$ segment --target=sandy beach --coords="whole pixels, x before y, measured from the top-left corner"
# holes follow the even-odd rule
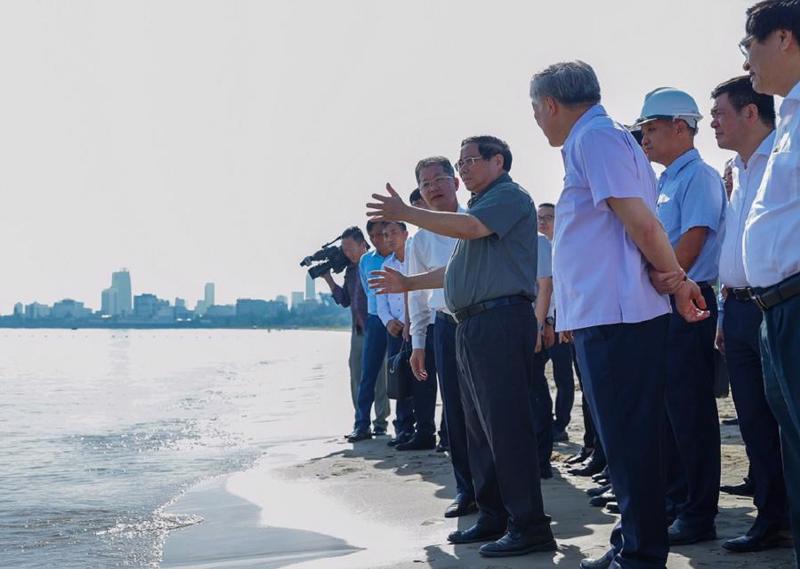
[[[592,481],[568,475],[562,460],[578,450],[582,432],[579,391],[569,430],[570,443],[557,444],[553,462],[555,477],[542,483],[546,509],[553,519],[553,530],[559,545],[557,553],[488,560],[477,554],[479,544],[454,546],[446,542],[448,532],[471,525],[475,516],[448,520],[441,515],[453,497],[454,485],[448,457],[431,451],[398,453],[387,446],[385,437],[350,445],[341,437],[351,427],[352,409],[347,391],[345,364],[325,368],[326,381],[320,383],[318,396],[289,403],[276,443],[253,469],[206,482],[186,493],[167,509],[173,513],[201,515],[203,523],[171,532],[165,543],[162,568],[344,568],[441,569],[460,568],[491,569],[543,567],[577,567],[580,559],[604,552],[616,516],[589,506],[585,491]],[[752,499],[722,495],[717,523],[719,541],[673,548],[667,565],[671,569],[714,567],[728,568],[765,567],[779,569],[792,567],[791,549],[741,555],[728,553],[719,546],[722,540],[744,534],[755,516]],[[738,483],[747,470],[747,460],[738,427],[722,426],[723,483]],[[730,397],[718,401],[721,419],[735,415]]]

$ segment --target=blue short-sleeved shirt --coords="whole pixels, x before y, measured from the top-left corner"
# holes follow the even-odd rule
[[[669,300],[654,289],[649,279],[646,260],[626,231],[624,225],[607,204],[607,198],[638,198],[654,212],[657,193],[654,173],[644,153],[628,131],[609,117],[601,105],[594,105],[573,126],[562,150],[565,167],[564,188],[556,206],[555,232],[553,242],[553,274],[558,331],[573,330],[602,325],[643,322],[670,312]]]
[[[688,273],[689,277],[698,282],[712,282],[717,279],[722,240],[724,235],[724,222],[725,208],[727,201],[722,181],[718,172],[704,162],[695,148],[680,156],[668,166],[659,179],[658,216],[666,231],[673,248],[677,245],[682,235],[694,227],[704,227],[709,230],[700,254]]]
[[[359,272],[362,284],[367,296],[368,314],[373,315],[378,315],[376,294],[369,286],[368,281],[373,271],[381,270],[386,258],[373,249],[362,256],[359,262]]]

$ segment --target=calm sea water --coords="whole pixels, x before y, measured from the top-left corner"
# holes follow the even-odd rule
[[[289,436],[290,402],[307,401],[312,405],[328,366],[342,367],[347,336],[340,332],[289,331],[285,332],[239,331],[0,330],[0,567],[62,568],[158,567],[164,538],[169,530],[201,521],[192,517],[166,514],[162,509],[197,481],[248,467],[277,440]]]

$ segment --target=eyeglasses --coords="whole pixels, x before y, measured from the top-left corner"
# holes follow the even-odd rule
[[[550,221],[554,220],[554,215],[538,215],[537,218],[538,221],[547,222],[545,221]]]
[[[426,191],[431,189],[435,186],[441,185],[445,182],[453,179],[452,176],[445,175],[441,175],[429,181],[425,181],[419,184],[419,189],[422,191]]]
[[[739,42],[738,46],[741,52],[745,58],[749,58],[750,47],[755,38],[753,35],[748,35],[743,39]]]
[[[456,171],[462,171],[464,168],[473,166],[475,162],[485,159],[481,156],[476,156],[474,157],[467,157],[459,159],[455,164]]]

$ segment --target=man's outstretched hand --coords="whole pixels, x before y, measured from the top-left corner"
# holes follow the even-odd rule
[[[706,303],[699,286],[691,279],[687,279],[682,285],[678,287],[673,294],[676,308],[681,315],[687,322],[692,323],[702,321],[710,316]]]
[[[386,183],[386,189],[389,195],[372,194],[372,198],[377,202],[367,203],[367,216],[373,221],[406,221],[406,215],[410,208],[393,188],[390,183]]]
[[[389,267],[383,268],[385,269],[371,272],[372,277],[368,280],[369,286],[377,294],[403,293],[410,290],[407,277],[398,271]]]

